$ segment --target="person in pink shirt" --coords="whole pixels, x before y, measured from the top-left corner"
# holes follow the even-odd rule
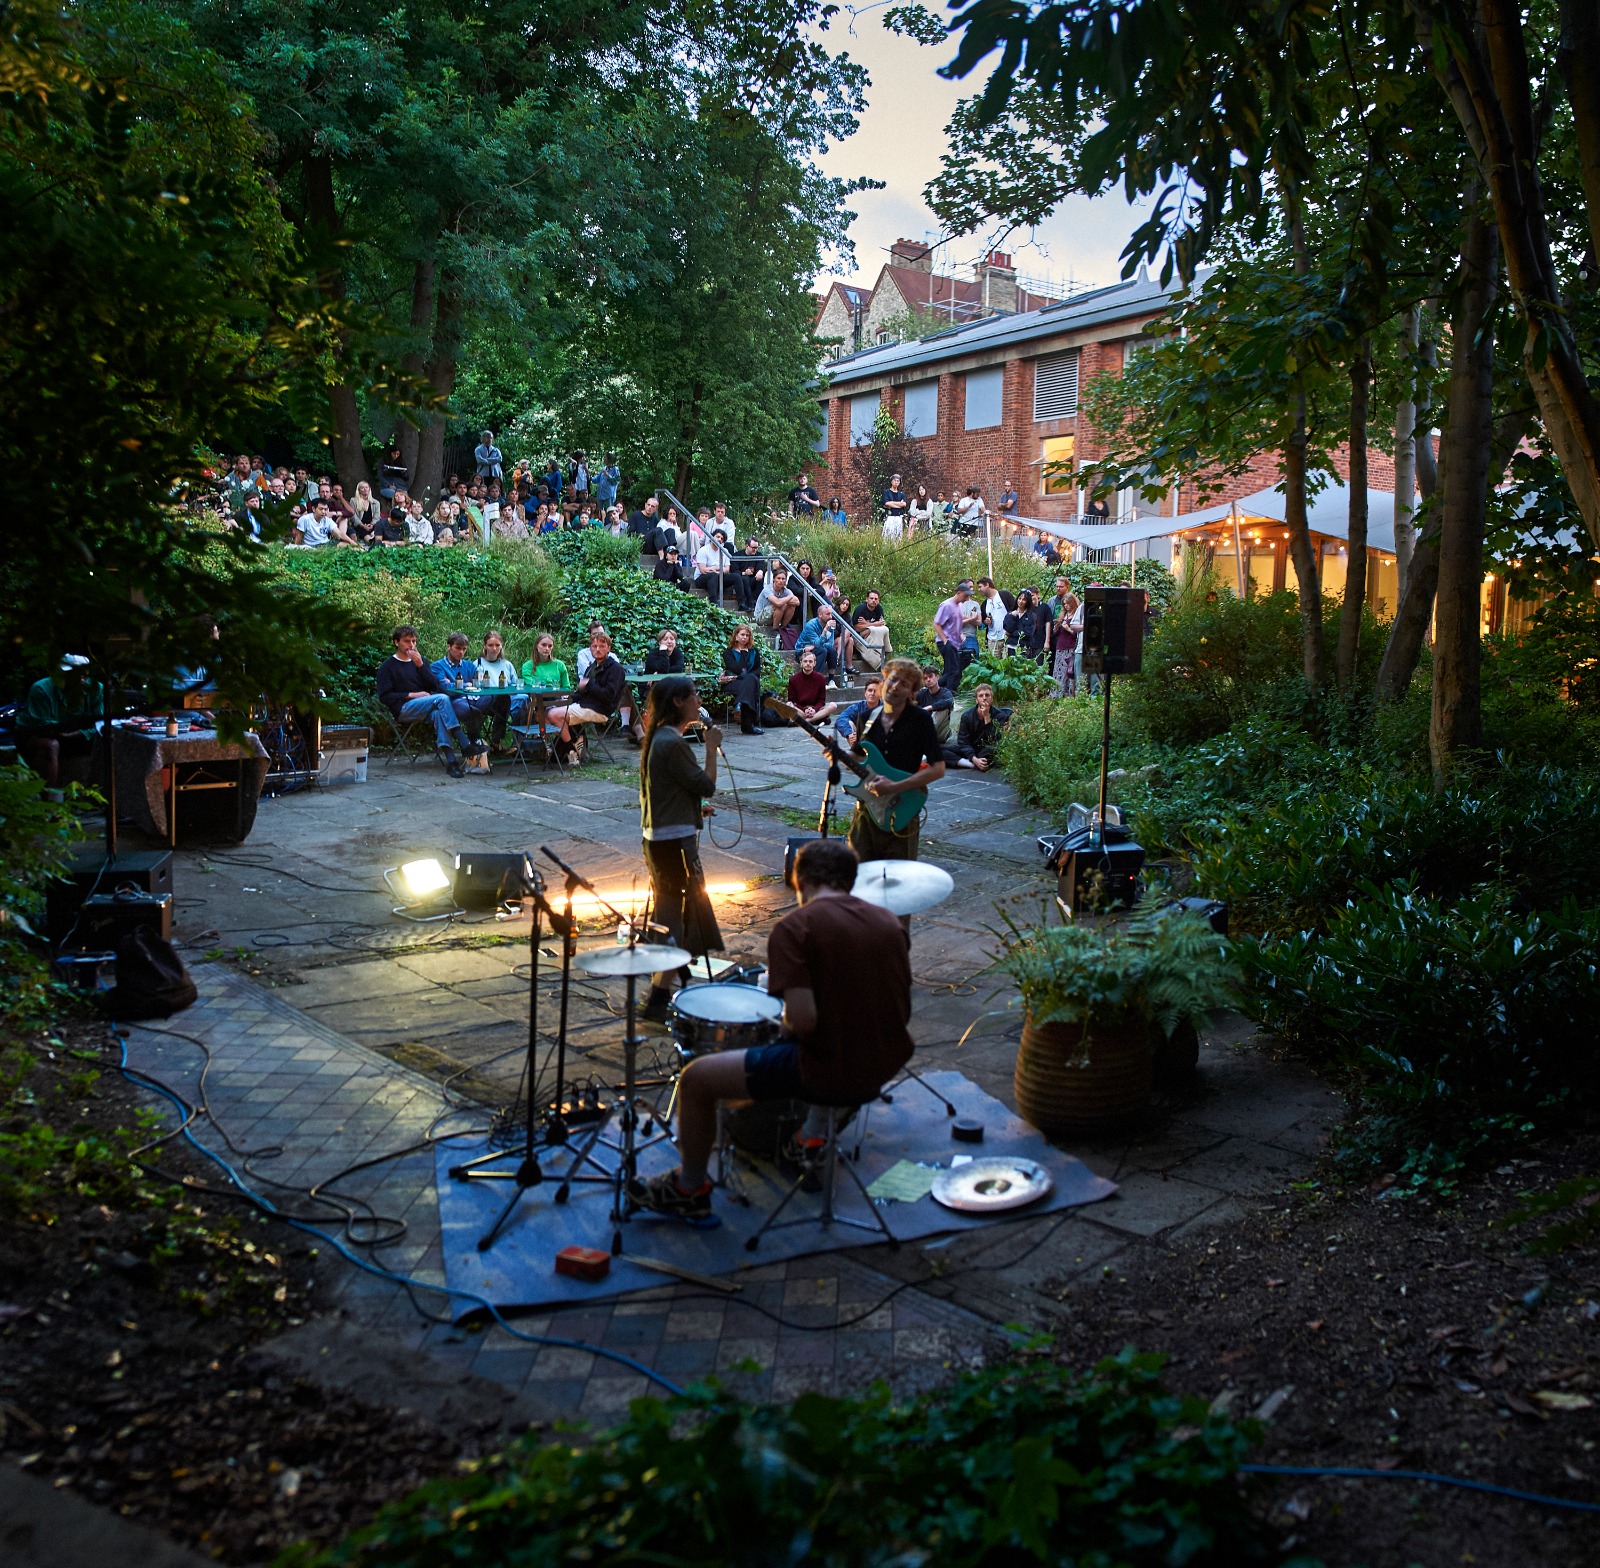
[[[973,589],[973,581],[965,579],[958,583],[953,594],[939,605],[934,618],[936,645],[943,663],[942,685],[953,693],[959,689],[963,668],[963,625],[962,606],[970,599]]]

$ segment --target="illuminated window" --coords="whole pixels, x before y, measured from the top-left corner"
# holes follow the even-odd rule
[[[1044,438],[1041,442],[1040,493],[1046,495],[1074,495],[1077,488],[1075,473],[1075,436],[1067,435]],[[1059,472],[1051,472],[1057,465],[1061,465]]]

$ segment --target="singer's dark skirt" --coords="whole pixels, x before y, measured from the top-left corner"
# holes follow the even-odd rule
[[[705,883],[705,877],[699,856],[697,837],[642,842],[653,894],[653,921],[667,928],[672,943],[696,958],[723,949],[724,943]]]

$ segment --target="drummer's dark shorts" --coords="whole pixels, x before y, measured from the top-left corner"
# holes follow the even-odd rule
[[[789,1040],[746,1050],[744,1063],[748,1096],[755,1101],[789,1100],[803,1097],[799,1063],[799,1047],[797,1042]]]

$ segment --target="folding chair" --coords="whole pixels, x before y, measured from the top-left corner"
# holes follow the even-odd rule
[[[389,765],[402,757],[410,764],[423,760],[431,749],[422,746],[417,739],[417,731],[425,725],[431,733],[431,719],[402,720],[396,717],[383,705],[375,702],[361,705],[361,717],[373,731],[374,736],[386,729],[394,739],[386,749],[385,764]]]
[[[546,722],[542,725],[508,724],[508,733],[512,736],[515,756],[522,768],[525,777],[529,776],[528,752],[537,746],[546,767],[554,763],[558,771],[564,771],[565,766],[555,740],[560,734],[560,726]]]
[[[606,742],[610,738],[620,735],[622,728],[621,707],[610,714],[603,725],[597,726],[590,724],[581,727],[591,743],[601,751],[609,765],[616,765],[616,760]]]

